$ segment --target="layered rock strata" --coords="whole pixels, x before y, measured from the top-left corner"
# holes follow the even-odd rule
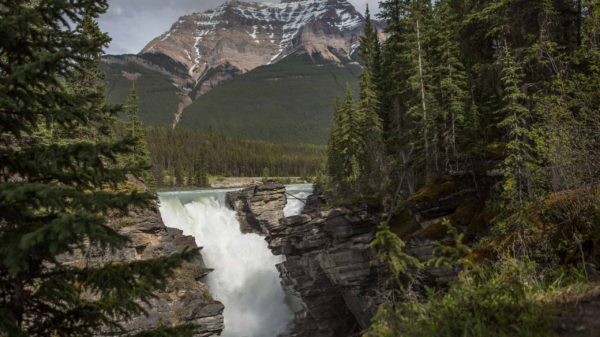
[[[319,198],[310,198],[304,214],[282,219],[285,202],[285,186],[276,184],[266,185],[245,189],[240,192],[233,192],[228,195],[228,202],[236,210],[243,230],[256,232],[264,234],[271,250],[275,255],[286,255],[286,261],[277,266],[281,276],[281,281],[287,292],[301,299],[303,308],[297,312],[295,323],[290,332],[289,336],[346,336],[367,327],[377,306],[375,291],[377,279],[377,271],[373,263],[374,252],[369,245],[375,235],[378,218],[364,212],[355,213],[341,209],[322,211],[314,203]]]
[[[193,324],[198,326],[196,337],[206,337],[219,336],[224,327],[223,322],[223,314],[224,307],[220,302],[213,300],[207,287],[202,282],[202,278],[211,271],[206,268],[200,256],[179,268],[164,291],[155,292],[155,296],[145,307],[148,315],[135,318],[124,324],[132,334],[162,325],[172,325]],[[77,251],[71,256],[63,256],[64,263],[80,266],[91,266],[114,262],[130,262],[170,255],[186,248],[198,248],[193,237],[183,235],[181,230],[166,227],[162,221],[157,206],[149,209],[133,211],[125,218],[114,219],[110,225],[114,228],[118,228],[118,232],[129,239],[127,246],[120,250],[112,252],[92,247],[83,251]]]

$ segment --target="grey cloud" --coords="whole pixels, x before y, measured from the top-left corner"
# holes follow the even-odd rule
[[[171,26],[180,16],[213,8],[227,0],[109,0],[109,11],[99,18],[100,27],[109,34],[113,39],[106,53],[112,54],[137,53],[153,38],[168,30]],[[359,11],[363,12],[368,2],[372,12],[376,11],[378,0],[348,0],[356,6]],[[272,0],[267,2],[274,2],[278,0]]]

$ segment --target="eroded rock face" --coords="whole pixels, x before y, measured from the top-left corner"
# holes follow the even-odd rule
[[[207,287],[202,282],[202,278],[211,271],[206,268],[200,256],[193,261],[186,263],[177,271],[165,290],[156,293],[156,298],[152,299],[146,309],[149,315],[137,317],[124,325],[134,333],[159,326],[161,324],[171,325],[194,324],[199,327],[196,336],[200,337],[219,336],[223,328],[223,314],[224,307],[220,302],[213,300]],[[113,253],[100,249],[91,248],[84,252],[76,251],[72,256],[64,257],[64,263],[81,266],[90,265],[99,265],[111,262],[128,262],[160,257],[169,255],[187,248],[197,248],[194,238],[190,236],[184,236],[180,230],[166,227],[160,217],[157,207],[149,209],[132,212],[125,218],[113,219],[109,225],[119,229],[119,233],[127,237],[130,241],[125,248]]]
[[[287,292],[301,299],[304,308],[297,313],[295,323],[290,332],[289,336],[347,336],[367,327],[378,303],[375,292],[377,280],[377,271],[373,263],[374,251],[368,246],[374,238],[379,219],[365,212],[355,213],[341,209],[321,211],[317,203],[320,198],[310,198],[305,212],[297,216],[282,218],[285,204],[285,186],[274,184],[259,186],[228,194],[229,204],[237,211],[243,228],[260,228],[275,255],[286,255],[286,261],[278,265],[282,283]]]
[[[279,222],[284,215],[283,210],[286,204],[285,186],[277,183],[268,183],[244,189],[238,192],[229,192],[226,197],[226,201],[231,207],[237,211],[237,217],[240,223],[240,227],[243,233],[255,233],[265,235],[283,230],[283,225]]]

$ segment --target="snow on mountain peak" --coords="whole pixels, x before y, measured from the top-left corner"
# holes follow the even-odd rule
[[[236,72],[245,72],[260,66],[276,62],[301,49],[313,54],[318,52],[323,58],[338,62],[340,55],[349,55],[355,50],[364,22],[363,16],[346,0],[283,0],[277,3],[251,2],[231,0],[211,10],[184,16],[174,23],[169,31],[151,41],[140,53],[148,55],[165,55],[186,69],[191,79],[197,82],[205,81],[211,69],[229,69],[229,75]],[[217,81],[226,80],[220,77]],[[211,82],[205,85],[216,84]]]

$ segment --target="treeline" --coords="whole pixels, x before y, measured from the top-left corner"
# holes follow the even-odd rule
[[[565,280],[557,276],[567,268],[577,268],[585,276],[599,266],[597,207],[599,200],[600,160],[600,6],[597,1],[574,0],[439,0],[385,0],[380,2],[380,19],[386,23],[386,41],[380,41],[368,15],[360,50],[365,66],[360,81],[360,94],[355,99],[350,91],[337,103],[329,146],[327,188],[335,203],[375,205],[390,214],[382,224],[374,244],[389,278],[382,280],[390,294],[374,321],[369,336],[544,336],[553,334],[534,296],[544,297],[544,285]],[[480,240],[463,244],[464,235],[459,225],[447,219],[442,224],[448,228],[453,247],[444,247],[445,242],[439,242],[437,251],[447,255],[443,262],[466,271],[447,293],[420,295],[412,293],[419,269],[425,266],[403,252],[404,244],[389,226],[409,226],[411,216],[401,217],[415,196],[437,197],[452,184],[452,177],[469,177],[475,190],[480,176],[496,182],[488,194],[461,206],[482,210],[474,213],[484,219],[475,235]],[[472,247],[489,252],[486,267],[475,266],[464,258]],[[479,303],[495,297],[485,308],[478,309]],[[569,262],[565,256],[581,256],[577,263]],[[532,290],[530,280],[541,287]],[[521,327],[516,330],[501,320]]]
[[[208,176],[247,177],[310,177],[315,175],[325,161],[325,147],[316,145],[298,145],[276,144],[259,141],[242,140],[230,138],[218,133],[180,128],[173,129],[159,128],[149,128],[147,132],[147,142],[151,157],[153,177],[159,186],[206,186]]]

